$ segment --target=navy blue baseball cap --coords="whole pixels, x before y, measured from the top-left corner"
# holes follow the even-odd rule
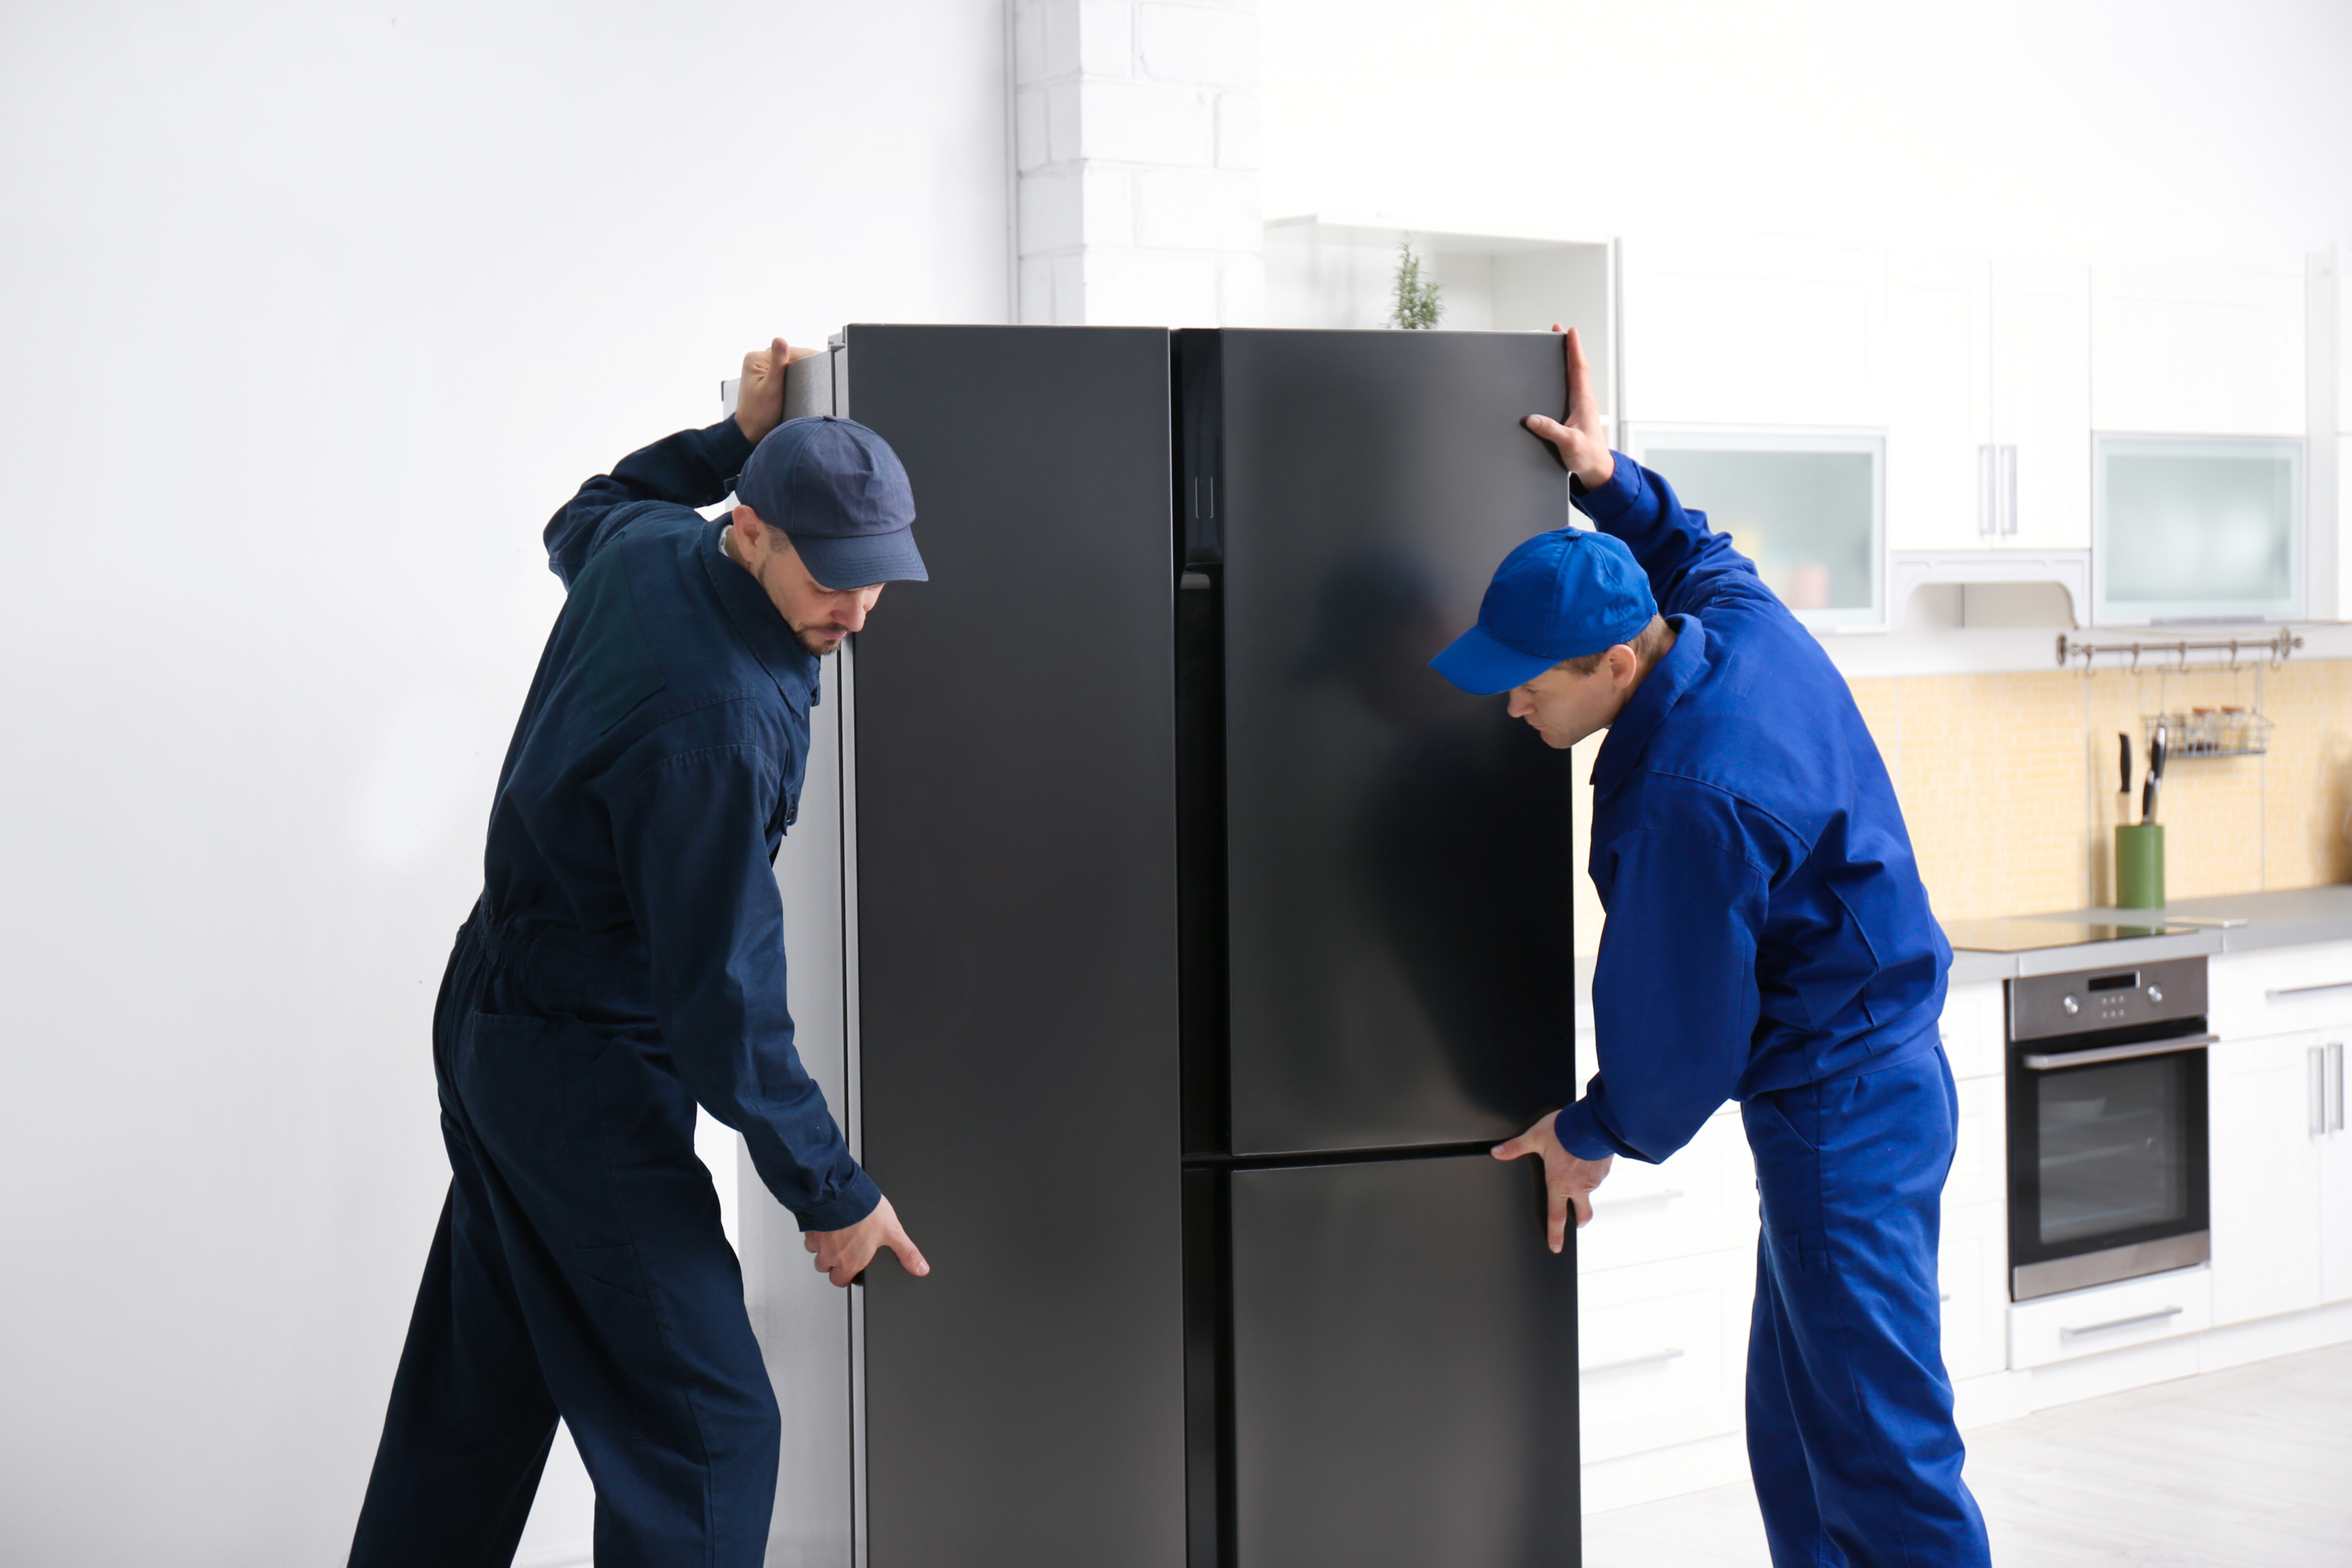
[[[1497,694],[1527,682],[1564,659],[1581,658],[1633,640],[1657,613],[1645,575],[1624,543],[1611,536],[1571,527],[1539,534],[1514,549],[1499,566],[1484,595],[1476,624],[1430,661],[1433,668],[1459,688],[1477,695]]]
[[[929,576],[910,534],[915,512],[910,483],[898,456],[877,433],[853,421],[828,415],[786,420],[762,438],[737,479],[736,497],[766,524],[784,531],[816,582],[830,589],[857,588],[891,581],[927,581]]]

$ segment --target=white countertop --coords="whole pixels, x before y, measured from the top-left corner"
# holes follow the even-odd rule
[[[2154,926],[2177,916],[2244,920],[2243,926],[2198,929],[2179,934],[2042,949],[2015,953],[1956,951],[1950,978],[1952,984],[2063,972],[2108,962],[2127,963],[2352,938],[2352,884],[2315,888],[2254,892],[2177,900],[2159,910],[2088,909],[2053,912],[2026,918],[2122,925]]]

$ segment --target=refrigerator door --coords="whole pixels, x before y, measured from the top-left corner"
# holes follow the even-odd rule
[[[1231,331],[1179,334],[1185,457],[1178,485],[1190,578],[1213,587],[1222,616],[1223,889],[1204,887],[1188,850],[1187,904],[1217,903],[1225,914],[1224,1058],[1203,1064],[1194,1019],[1211,1003],[1188,956],[1187,1087],[1223,1075],[1228,1125],[1187,1125],[1192,1152],[1234,1155],[1440,1143],[1507,1135],[1573,1097],[1570,760],[1506,713],[1506,698],[1466,696],[1427,668],[1429,658],[1474,621],[1491,572],[1516,544],[1569,521],[1567,475],[1519,419],[1563,410],[1562,342],[1549,333]]]
[[[866,1551],[869,1568],[1176,1568],[1183,1554],[1183,1378],[1179,1148],[1169,335],[1161,330],[852,325],[841,379],[848,412],[892,442],[911,479],[929,582],[890,584],[853,650],[854,950],[849,956],[863,1158],[934,1267],[920,1281],[877,1259],[864,1288]]]
[[[1580,1560],[1574,1256],[1546,1250],[1529,1162],[1510,1165],[1479,1156],[1237,1171],[1231,1173],[1233,1305],[1233,1568],[1573,1568]]]

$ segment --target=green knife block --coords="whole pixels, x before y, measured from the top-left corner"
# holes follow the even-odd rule
[[[2166,902],[2164,825],[2160,824],[2116,825],[2114,851],[2116,906],[2124,909],[2161,909]]]

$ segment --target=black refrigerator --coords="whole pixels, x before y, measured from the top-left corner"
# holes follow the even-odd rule
[[[1464,696],[1427,668],[1513,544],[1567,521],[1566,475],[1517,419],[1563,403],[1559,340],[1508,333],[852,326],[827,358],[824,405],[876,427],[908,465],[930,581],[889,587],[841,679],[849,1063],[857,1145],[935,1267],[920,1282],[879,1261],[862,1288],[846,1421],[850,1567],[1569,1568],[1579,1562],[1574,1259],[1545,1250],[1533,1163],[1505,1166],[1485,1150],[1574,1095],[1570,763],[1490,699]]]

